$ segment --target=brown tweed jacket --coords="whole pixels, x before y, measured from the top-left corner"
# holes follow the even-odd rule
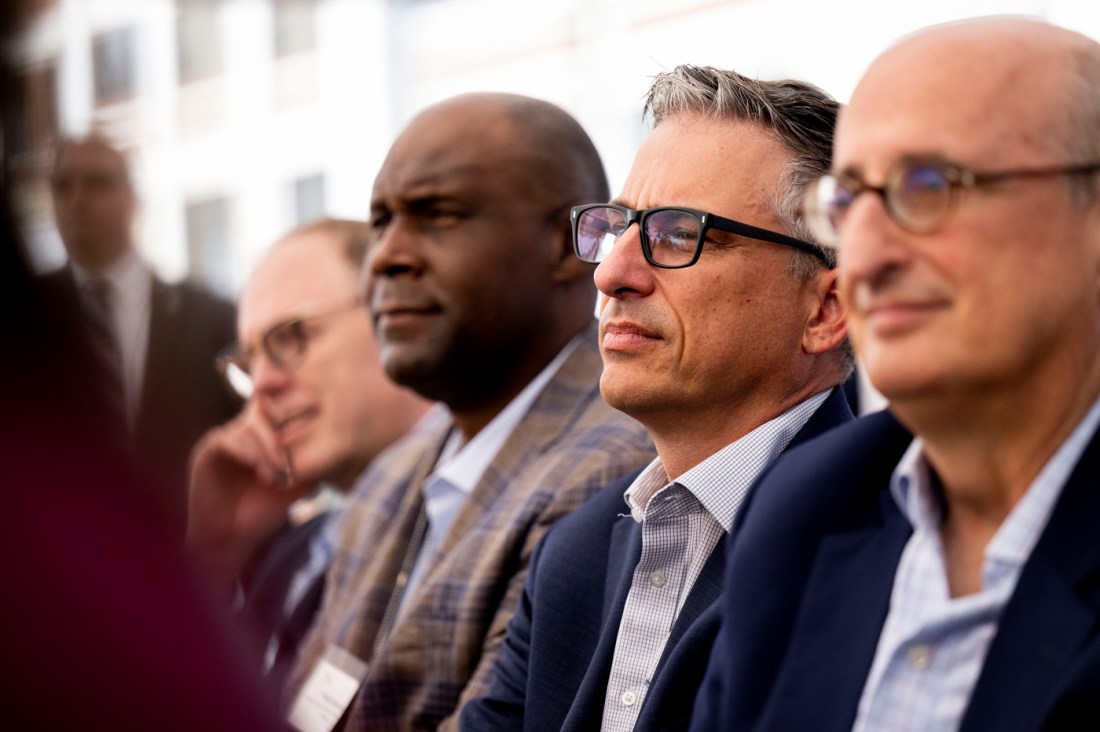
[[[521,593],[530,556],[546,529],[612,480],[646,465],[656,454],[642,425],[604,404],[597,385],[602,368],[593,323],[583,341],[545,387],[464,504],[425,577],[407,599],[400,618],[375,658],[368,658],[422,502],[421,484],[431,471],[453,423],[443,407],[434,408],[409,436],[381,457],[360,482],[346,512],[320,612],[305,642],[285,698],[293,700],[329,644],[335,644],[368,662],[370,670],[344,721],[347,730],[421,730],[456,727],[457,710],[466,699],[485,694],[490,668],[501,647],[507,624]]]

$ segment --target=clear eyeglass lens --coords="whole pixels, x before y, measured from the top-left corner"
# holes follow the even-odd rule
[[[303,322],[299,320],[294,320],[276,327],[269,331],[264,338],[264,346],[269,356],[282,368],[292,368],[305,350],[307,338]]]
[[[625,215],[619,210],[608,207],[599,207],[587,210],[579,216],[577,230],[578,247],[582,260],[593,263],[599,263],[607,256],[615,242],[625,229]]]
[[[949,207],[952,191],[952,185],[945,172],[935,166],[927,164],[917,164],[903,170],[892,182],[888,194],[894,213],[906,227],[920,231],[925,230],[936,225]]]
[[[226,380],[235,393],[236,393],[244,399],[250,398],[253,391],[253,382],[247,371],[234,361],[227,361],[224,367],[224,373]]]
[[[701,224],[698,216],[687,211],[663,210],[650,213],[645,221],[645,229],[652,259],[656,263],[666,265],[680,265],[691,261],[694,257],[699,243]]]
[[[854,196],[835,176],[827,175],[814,182],[806,191],[803,206],[804,218],[819,244],[826,246],[837,246],[839,239],[839,228]]]

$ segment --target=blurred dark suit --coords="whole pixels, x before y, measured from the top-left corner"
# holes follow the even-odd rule
[[[318,572],[309,580],[292,612],[287,615],[285,606],[296,574],[309,563],[314,539],[331,517],[329,512],[323,512],[302,524],[286,526],[274,539],[260,561],[242,581],[245,600],[241,613],[254,636],[258,655],[262,663],[272,638],[278,637],[278,650],[271,668],[266,672],[272,689],[280,690],[296,656],[298,647],[311,625],[323,595],[325,571]]]
[[[216,353],[235,339],[235,306],[190,283],[169,284],[153,276],[150,303],[149,334],[140,396],[130,444],[139,482],[150,490],[165,508],[169,518],[181,538],[186,524],[187,474],[191,448],[207,430],[232,418],[241,407],[222,382],[213,365]],[[80,312],[80,298],[72,271],[67,266],[42,276],[43,290],[61,306],[75,312]]]

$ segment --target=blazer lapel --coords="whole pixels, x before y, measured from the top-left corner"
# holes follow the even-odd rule
[[[493,505],[533,459],[540,455],[589,408],[591,400],[586,395],[599,398],[595,387],[602,367],[595,336],[595,322],[582,334],[582,340],[536,398],[527,413],[502,446],[500,451],[463,505],[439,548],[441,552],[448,552],[490,511]]]
[[[618,520],[612,528],[604,606],[605,610],[600,637],[576,696],[562,727],[562,732],[569,730],[597,730],[601,727],[604,702],[617,639],[619,626],[632,581],[634,569],[640,558],[642,543],[641,526],[628,516]]]
[[[909,524],[897,508],[889,491],[881,491],[879,521],[850,531],[826,536],[822,541],[789,644],[791,651],[785,660],[773,689],[772,699],[784,699],[782,704],[772,705],[768,728],[789,729],[848,730],[853,724],[858,703],[878,642],[879,635],[888,610],[897,563],[911,531]],[[821,658],[845,660],[834,665],[831,674],[819,674]],[[817,679],[813,684],[801,683],[806,678]],[[823,619],[827,619],[827,630],[822,627]]]
[[[727,537],[723,536],[707,560],[675,621],[661,658],[654,674],[655,678],[660,676],[664,665],[687,631],[698,621],[703,613],[715,605],[721,597],[726,560]]]
[[[161,393],[161,384],[157,381],[174,372],[171,361],[173,345],[172,340],[176,335],[173,325],[180,308],[180,294],[178,290],[153,276],[150,294],[150,311],[147,349],[142,378],[141,397],[138,401],[137,420],[141,420],[146,407],[150,404],[154,394]],[[170,389],[168,393],[175,392]]]
[[[1002,617],[962,724],[962,729],[985,730],[1035,729],[1043,726],[1043,719],[1035,716],[1045,711],[1035,700],[1049,698],[1056,686],[1065,683],[1075,663],[1079,665],[1085,644],[1096,637],[1100,591],[1096,579],[1100,569],[1100,543],[1095,540],[1097,519],[1100,515],[1100,491],[1095,490],[1100,478],[1100,433],[1096,434],[1073,472],[1032,555],[1025,564],[1016,589]]]

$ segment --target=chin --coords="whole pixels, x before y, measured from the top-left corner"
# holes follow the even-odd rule
[[[615,381],[601,380],[601,394],[605,402],[610,406],[629,415],[634,416],[645,412],[649,399],[649,394],[638,389],[638,381]]]

